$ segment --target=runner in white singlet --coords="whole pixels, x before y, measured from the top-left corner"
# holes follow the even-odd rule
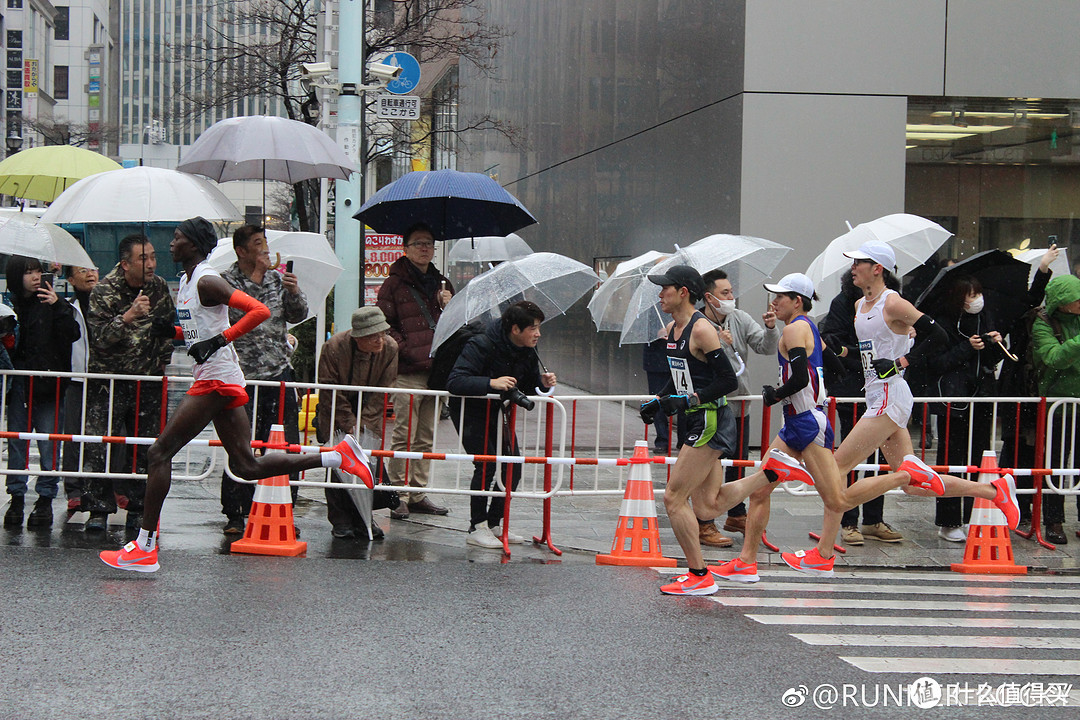
[[[890,296],[898,294],[893,290],[887,289],[872,303],[861,299],[856,303],[855,328],[859,343],[858,350],[864,373],[865,382],[864,389],[867,402],[866,414],[872,416],[887,415],[900,427],[906,427],[913,405],[913,396],[902,372],[887,379],[880,379],[873,367],[873,360],[881,358],[895,359],[907,355],[913,344],[912,338],[906,333],[896,333],[884,320],[884,307]]]
[[[195,363],[193,384],[148,451],[148,475],[141,528],[138,538],[117,551],[100,552],[101,561],[116,569],[151,573],[159,569],[156,537],[161,508],[171,485],[172,458],[212,421],[233,470],[239,477],[252,480],[322,467],[338,467],[361,478],[370,489],[374,485],[366,454],[351,435],[328,452],[305,454],[271,453],[255,458],[250,444],[251,426],[244,405],[248,400],[236,353],[230,345],[232,340],[253,328],[270,316],[264,304],[228,285],[204,260],[218,241],[212,225],[199,216],[182,222],[175,232],[170,248],[173,259],[184,267],[177,303],[179,330]],[[228,324],[228,307],[244,310],[245,314],[233,327]]]
[[[944,343],[945,333],[927,316],[886,286],[896,263],[892,249],[884,243],[867,242],[857,250],[844,254],[853,259],[851,271],[855,286],[863,290],[864,298],[857,302],[855,325],[860,347],[839,349],[841,357],[853,352],[860,352],[866,379],[867,410],[836,451],[835,460],[842,475],[846,475],[879,448],[895,472],[885,475],[864,477],[849,487],[847,493],[831,499],[822,493],[826,506],[823,527],[818,545],[808,552],[782,553],[783,560],[795,569],[812,574],[822,574],[821,569],[827,567],[831,573],[834,546],[844,511],[880,495],[893,487],[900,487],[909,494],[928,496],[973,496],[991,500],[1003,513],[1010,528],[1015,528],[1019,518],[1014,479],[1007,474],[988,485],[936,473],[915,455],[906,425],[912,406],[911,392],[901,375],[911,359],[932,352]],[[916,334],[914,346],[909,339],[913,328]]]

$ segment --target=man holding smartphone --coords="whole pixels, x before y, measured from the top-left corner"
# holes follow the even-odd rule
[[[88,371],[92,373],[152,376],[142,380],[90,380],[87,385],[86,434],[97,435],[156,437],[161,430],[161,377],[172,356],[175,306],[166,281],[156,274],[156,254],[152,242],[144,234],[136,233],[123,238],[118,246],[119,262],[91,289],[86,323],[90,341]],[[82,508],[91,514],[84,529],[88,532],[105,532],[109,515],[124,507],[127,511],[125,528],[128,534],[138,533],[146,480],[101,477],[86,477]],[[107,460],[112,473],[146,473],[146,446],[87,443],[84,447],[84,469],[91,473],[105,473]]]
[[[253,225],[244,225],[234,232],[233,245],[238,260],[221,275],[230,286],[249,295],[265,305],[270,310],[270,318],[233,342],[244,375],[247,380],[294,381],[295,377],[289,359],[291,354],[287,339],[287,323],[299,323],[308,316],[308,304],[289,262],[283,270],[273,266],[264,228]],[[268,440],[271,425],[282,422],[288,443],[299,444],[298,409],[296,393],[291,387],[282,395],[278,387],[247,385],[248,400],[246,407],[254,432],[254,440]],[[243,534],[255,486],[234,481],[225,470],[222,477],[221,494],[222,512],[228,519],[223,531],[227,535]],[[230,307],[230,323],[236,323],[244,313]],[[292,485],[292,495],[295,502],[297,487]],[[289,479],[298,480],[298,474],[293,474]]]

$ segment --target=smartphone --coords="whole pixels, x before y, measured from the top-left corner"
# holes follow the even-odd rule
[[[294,261],[289,259],[286,263],[285,268],[286,272],[291,273],[293,273]]]
[[[54,287],[55,281],[55,277],[54,273],[41,273],[41,287],[45,287],[47,285],[50,287]]]

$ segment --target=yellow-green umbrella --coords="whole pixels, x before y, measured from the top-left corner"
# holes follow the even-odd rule
[[[79,180],[92,175],[122,168],[119,164],[99,153],[68,145],[56,145],[31,148],[17,153],[0,162],[0,194],[48,202],[55,200],[65,189]]]

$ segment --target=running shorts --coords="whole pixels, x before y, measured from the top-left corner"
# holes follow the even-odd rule
[[[734,457],[737,447],[738,435],[734,414],[726,404],[718,407],[711,403],[707,406],[684,413],[684,430],[683,443],[698,447],[706,446],[721,453],[725,457]]]
[[[218,394],[232,399],[225,409],[232,409],[246,405],[249,400],[249,397],[244,386],[233,384],[224,383],[219,380],[196,380],[185,394],[196,396]]]
[[[834,436],[833,429],[822,409],[818,407],[800,413],[794,414],[785,414],[784,423],[777,436],[790,448],[797,451],[802,451],[812,443],[829,449],[833,448]]]
[[[864,417],[888,416],[900,428],[906,428],[913,408],[914,400],[908,383],[902,378],[895,378],[884,381],[876,380],[867,385],[865,391],[867,408]]]

